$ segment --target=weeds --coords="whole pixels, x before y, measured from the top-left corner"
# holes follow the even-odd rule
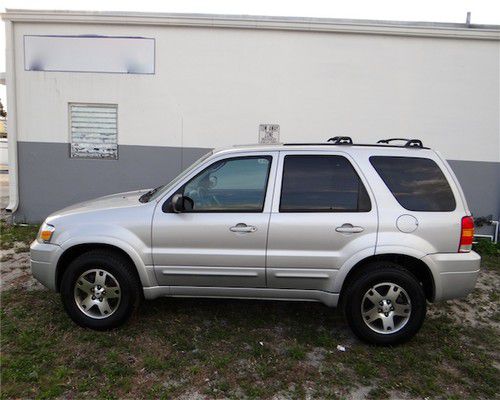
[[[6,222],[0,219],[0,234],[1,238],[0,247],[2,249],[9,249],[14,247],[17,242],[25,245],[20,247],[24,249],[36,238],[39,227],[34,225],[14,225]]]

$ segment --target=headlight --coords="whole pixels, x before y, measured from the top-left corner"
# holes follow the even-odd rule
[[[50,241],[55,230],[55,227],[44,222],[40,228],[38,235],[38,240],[43,243],[50,243]]]

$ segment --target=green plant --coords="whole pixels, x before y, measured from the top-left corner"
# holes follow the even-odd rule
[[[475,251],[482,255],[496,256],[500,256],[500,243],[496,243],[496,244],[491,241],[487,239],[479,239],[477,243],[473,246],[474,251]]]
[[[1,241],[0,245],[1,249],[9,249],[13,248],[16,242],[20,242],[26,246],[20,246],[26,248],[36,237],[39,227],[35,225],[14,225],[0,220],[0,227]]]

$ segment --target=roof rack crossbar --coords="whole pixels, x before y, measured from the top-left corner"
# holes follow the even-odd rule
[[[337,144],[353,144],[352,138],[347,136],[334,136],[336,137],[332,137],[327,140],[328,143]]]
[[[415,147],[422,148],[424,147],[422,141],[418,139],[398,138],[391,138],[387,139],[382,139],[377,141],[377,143],[389,144],[390,142],[395,141],[405,141],[405,143],[402,147]]]

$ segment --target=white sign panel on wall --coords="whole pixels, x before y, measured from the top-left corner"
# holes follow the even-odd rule
[[[279,143],[280,129],[280,125],[276,124],[259,124],[259,144],[275,144]]]
[[[132,37],[84,36],[48,36],[26,35],[24,39],[24,66],[26,71],[84,72],[111,73],[138,74],[155,74],[155,42],[154,38]]]

